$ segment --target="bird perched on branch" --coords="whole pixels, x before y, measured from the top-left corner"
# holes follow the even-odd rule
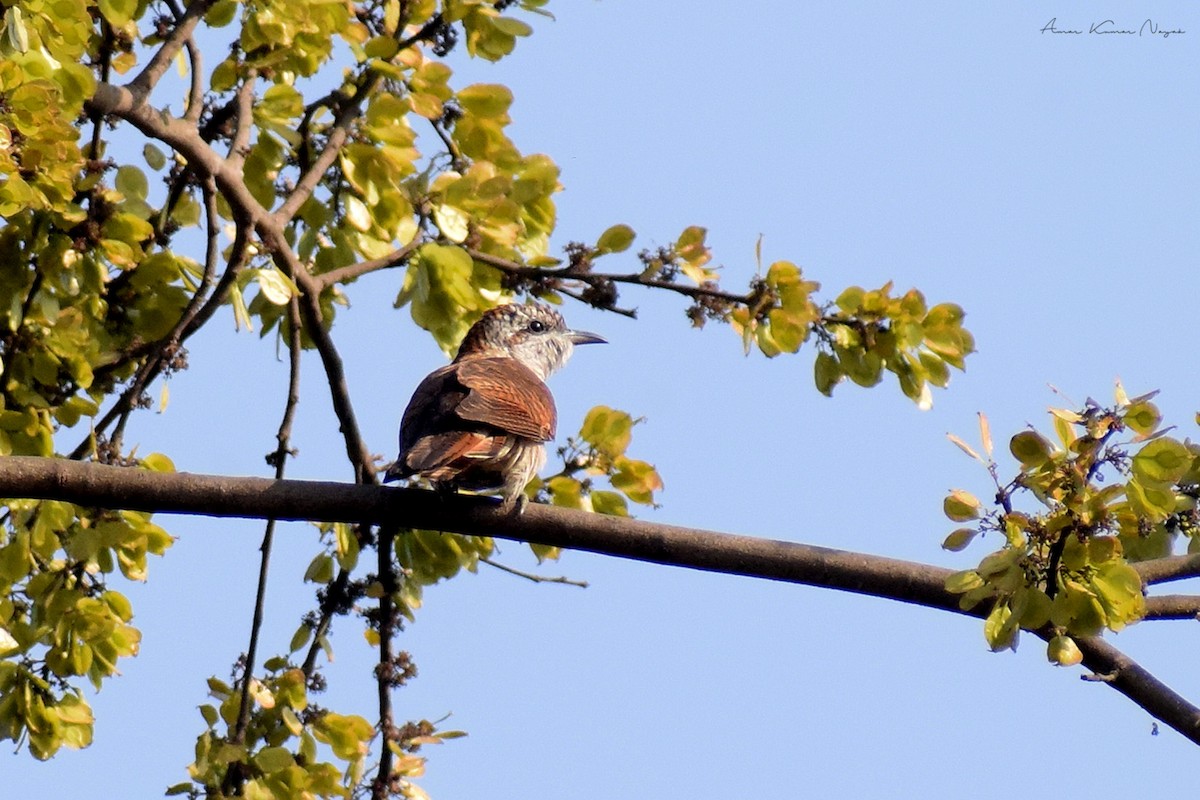
[[[561,315],[548,306],[509,304],[489,310],[470,328],[453,362],[429,374],[416,388],[401,421],[399,456],[386,473],[385,481],[414,476],[426,478],[439,490],[465,489],[479,491],[500,489],[502,499],[501,510],[508,511],[525,499],[524,488],[545,462],[545,443],[556,436],[556,407],[544,380],[567,361],[575,345],[606,342],[595,334],[568,329]]]

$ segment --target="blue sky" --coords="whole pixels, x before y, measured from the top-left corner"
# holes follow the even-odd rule
[[[558,241],[590,240],[618,221],[638,230],[638,246],[669,243],[685,225],[705,224],[727,287],[740,289],[755,274],[754,243],[762,234],[764,261],[792,259],[832,297],[848,285],[920,287],[931,302],[960,302],[980,349],[928,412],[918,412],[890,382],[870,391],[842,385],[829,400],[812,388],[812,350],[772,361],[744,355],[729,329],[689,330],[678,300],[627,290],[639,322],[568,305],[569,323],[607,336],[611,345],[581,350],[553,381],[564,435],[600,402],[648,418],[635,432],[634,455],[656,462],[667,484],[660,507],[643,518],[967,567],[988,550],[943,553],[941,499],[954,486],[987,494],[987,474],[944,439],[948,430],[975,441],[977,411],[987,413],[999,444],[1030,423],[1046,430],[1049,405],[1108,399],[1118,376],[1132,394],[1160,389],[1159,406],[1190,437],[1200,400],[1195,351],[1195,254],[1200,251],[1200,16],[1194,3],[836,3],[747,2],[702,8],[694,3],[611,0],[551,4],[555,16],[498,66],[457,60],[458,82],[507,82],[516,94],[512,135],[525,152],[549,152],[564,169]],[[546,570],[590,581],[591,589],[532,585],[489,568],[428,591],[426,606],[401,639],[422,672],[395,700],[400,716],[448,720],[471,735],[433,750],[423,786],[435,797],[791,797],[795,796],[1031,798],[1129,793],[1170,797],[1194,748],[1112,690],[1046,664],[1042,644],[1029,636],[1016,654],[989,654],[978,621],[833,592],[570,554]],[[164,517],[181,541],[130,594],[145,636],[141,656],[95,698],[97,744],[41,765],[20,754],[3,762],[5,793],[17,797],[85,784],[93,797],[156,797],[190,762],[208,674],[224,676],[246,639],[261,525]],[[264,475],[287,379],[271,341],[234,331],[230,317],[191,343],[191,369],[173,379],[167,413],[140,415],[127,438],[191,471]],[[374,274],[348,289],[353,306],[335,325],[361,424],[373,450],[392,456],[398,419],[414,385],[443,360],[434,343],[391,306],[401,274]],[[290,477],[350,478],[316,359],[309,359]],[[1113,641],[1186,696],[1200,701],[1194,623],[1134,625]],[[270,591],[264,652],[283,650],[312,594],[297,583],[314,549],[312,528],[284,525]],[[372,716],[371,653],[352,622],[337,629],[327,705]],[[1105,20],[1188,31],[1168,37],[1040,33],[1045,24],[1082,29]],[[503,545],[504,561],[526,569],[534,560],[520,545]]]

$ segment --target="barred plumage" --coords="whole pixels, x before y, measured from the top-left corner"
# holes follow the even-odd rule
[[[560,314],[546,305],[509,305],[488,310],[469,330],[454,361],[428,375],[417,388],[402,418],[399,455],[384,480],[420,476],[442,489],[500,490],[505,511],[524,499],[524,488],[546,461],[544,443],[555,436],[556,412],[553,397],[543,381],[569,358],[575,344],[604,342],[600,336],[568,329]]]

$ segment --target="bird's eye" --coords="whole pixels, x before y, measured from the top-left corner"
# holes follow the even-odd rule
[[[547,327],[545,323],[539,320],[533,320],[527,325],[528,330],[533,333],[541,333],[547,330]]]

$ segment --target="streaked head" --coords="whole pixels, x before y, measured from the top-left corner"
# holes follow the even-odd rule
[[[470,329],[461,345],[455,361],[460,361],[466,358],[507,356],[518,360],[543,380],[563,365],[570,356],[575,344],[604,343],[604,338],[591,333],[569,329],[561,315],[551,307],[543,304],[508,304],[488,310]]]

